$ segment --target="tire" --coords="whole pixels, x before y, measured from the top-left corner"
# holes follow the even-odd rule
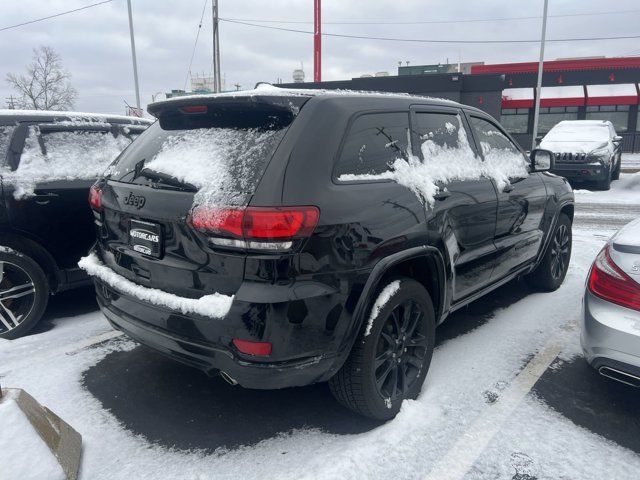
[[[613,172],[612,176],[612,180],[619,180],[621,171],[621,155],[618,159],[618,162]]]
[[[561,213],[556,224],[549,244],[542,260],[533,272],[526,277],[529,284],[534,288],[543,291],[553,291],[558,289],[563,282],[567,272],[571,256],[572,238],[572,222],[566,214]]]
[[[610,166],[607,172],[606,178],[602,180],[598,181],[597,180],[596,186],[598,190],[602,190],[606,191],[610,189],[612,178],[613,173],[611,169],[613,167],[611,166]]]
[[[420,392],[430,365],[434,347],[435,327],[435,317],[433,305],[429,294],[421,284],[411,279],[403,277],[387,283],[384,287],[399,286],[382,308],[377,308],[378,301],[372,306],[371,311],[379,310],[372,322],[370,314],[345,364],[329,382],[330,389],[338,402],[360,415],[380,420],[389,420],[397,415],[404,399],[415,399]],[[377,299],[386,288],[381,288],[378,292]],[[380,363],[375,369],[376,357]],[[408,339],[403,333],[410,332]]]
[[[0,338],[13,339],[21,337],[34,327],[41,318],[47,306],[50,290],[47,278],[43,270],[32,258],[17,251],[6,247],[0,247]]]

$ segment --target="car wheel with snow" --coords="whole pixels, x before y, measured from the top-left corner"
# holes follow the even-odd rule
[[[607,171],[606,177],[602,180],[596,182],[596,187],[599,189],[597,190],[608,191],[610,188],[612,180],[613,172],[611,169],[614,168],[611,164],[609,168]]]
[[[21,253],[3,246],[0,252],[0,338],[15,339],[27,333],[40,319],[47,305],[49,296],[49,286],[45,273],[33,259]]]
[[[559,288],[563,282],[567,272],[571,256],[572,240],[572,224],[570,219],[566,214],[562,213],[559,217],[546,252],[542,260],[538,266],[531,274],[526,277],[529,284],[535,288],[544,291],[553,291]]]
[[[427,291],[419,282],[406,278],[401,278],[388,283],[379,292],[368,319],[346,362],[338,373],[329,382],[332,393],[339,402],[359,414],[376,419],[387,420],[396,416],[404,399],[415,399],[419,393],[430,365],[434,347],[435,319],[433,304]]]

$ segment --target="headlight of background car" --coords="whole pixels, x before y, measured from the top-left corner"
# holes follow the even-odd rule
[[[600,161],[604,163],[609,161],[611,153],[610,150],[606,147],[601,147],[589,153],[588,156],[591,159]]]

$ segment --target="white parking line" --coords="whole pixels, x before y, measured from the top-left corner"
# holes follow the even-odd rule
[[[515,378],[508,389],[504,391],[497,401],[489,406],[484,411],[459,438],[447,453],[434,466],[425,479],[430,480],[459,480],[464,477],[498,431],[529,392],[565,346],[566,337],[562,334],[561,338],[556,337],[551,339],[545,346],[526,366]],[[575,324],[564,326],[565,330],[575,328]]]

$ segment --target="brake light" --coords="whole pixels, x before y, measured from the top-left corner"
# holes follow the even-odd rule
[[[88,198],[90,206],[95,210],[102,210],[102,190],[95,185],[92,185],[89,191],[89,198]]]
[[[206,105],[194,105],[192,106],[185,106],[180,108],[180,112],[187,114],[206,114],[208,109]]]
[[[620,269],[612,260],[609,253],[609,244],[597,256],[591,268],[588,281],[588,289],[595,295],[603,299],[628,308],[640,311],[640,285]]]
[[[319,214],[318,208],[314,206],[303,206],[299,207],[243,207],[213,208],[197,207],[192,213],[189,220],[193,227],[213,237],[223,237],[218,239],[212,238],[213,243],[220,245],[264,249],[279,250],[291,248],[291,240],[309,237],[317,225]]]
[[[233,342],[234,346],[242,353],[255,356],[267,356],[271,354],[272,350],[272,344],[269,342],[258,342],[236,339],[234,337]]]

